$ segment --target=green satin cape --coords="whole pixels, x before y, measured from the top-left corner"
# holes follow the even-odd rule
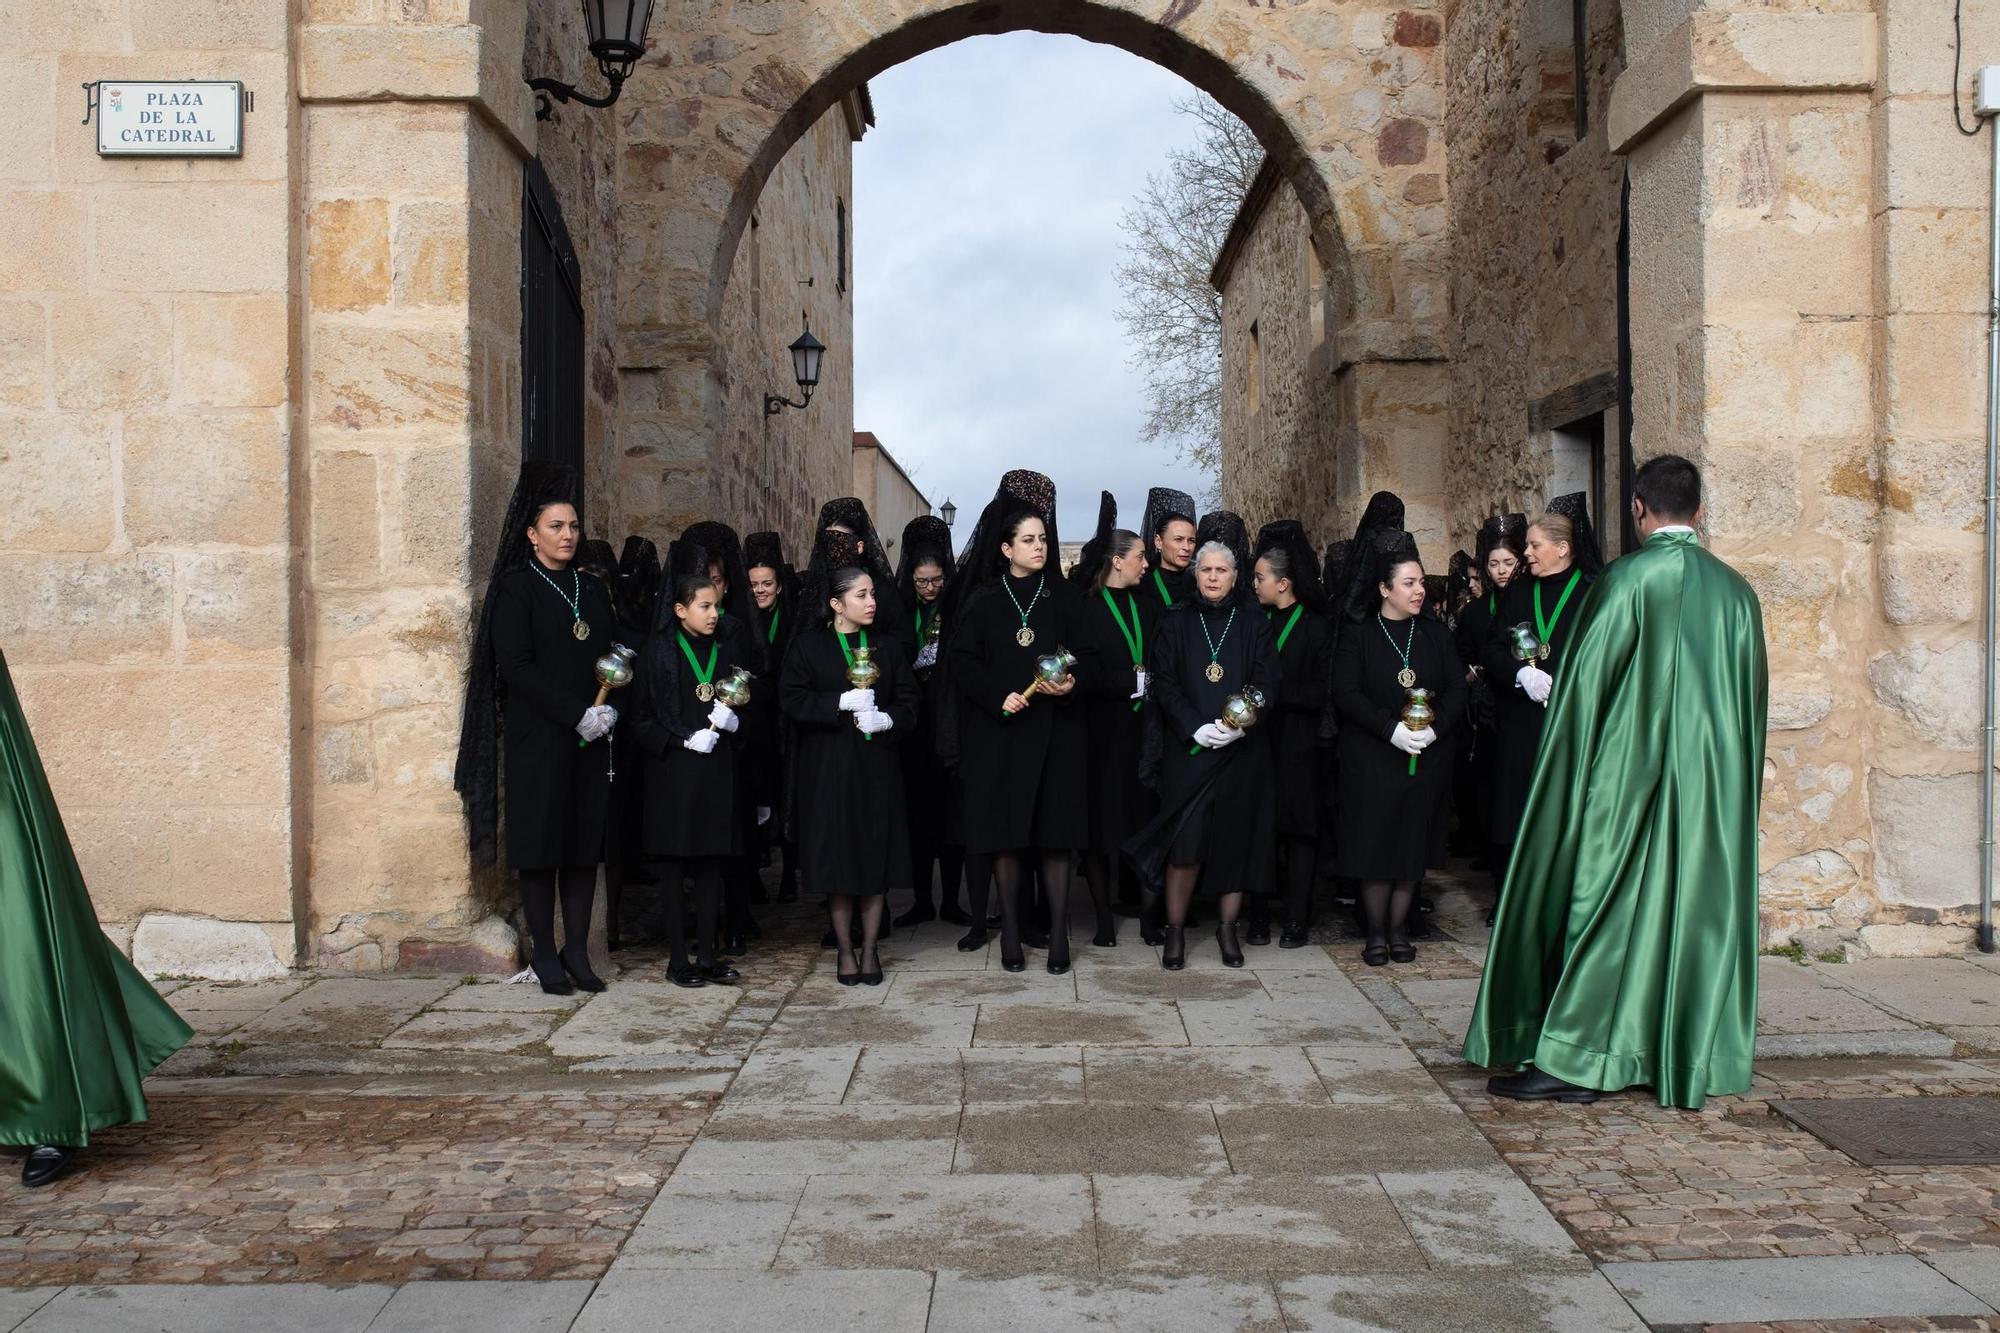
[[[1558,676],[1466,1046],[1466,1058],[1480,1066],[1529,1064],[1574,1083],[1606,1091],[1650,1084],[1663,1104],[1696,1109],[1708,1095],[1743,1091],[1750,1086],[1756,1009],[1758,918],[1757,836],[1767,703],[1767,666],[1759,603],[1749,584],[1685,533],[1659,533],[1640,550],[1613,563],[1588,593]]]
[[[4,661],[0,656],[0,1144],[85,1146],[92,1130],[147,1119],[142,1079],[189,1039],[192,1031],[101,931]]]

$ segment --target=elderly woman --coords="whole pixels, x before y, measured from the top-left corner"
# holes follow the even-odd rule
[[[1193,598],[1162,616],[1150,661],[1149,690],[1159,765],[1160,815],[1127,844],[1127,852],[1153,880],[1163,866],[1167,925],[1161,960],[1167,971],[1185,967],[1185,926],[1197,883],[1219,899],[1217,942],[1225,966],[1244,965],[1236,928],[1246,892],[1262,892],[1270,881],[1276,837],[1274,766],[1266,731],[1254,725],[1240,729],[1224,721],[1226,700],[1253,686],[1271,708],[1277,705],[1280,674],[1271,625],[1254,602],[1244,570],[1247,554],[1239,520],[1230,530],[1238,540],[1209,540],[1196,551]]]

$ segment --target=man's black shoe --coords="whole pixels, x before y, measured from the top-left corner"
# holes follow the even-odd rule
[[[1597,1090],[1574,1084],[1532,1067],[1527,1067],[1514,1074],[1489,1078],[1486,1090],[1492,1095],[1516,1100],[1529,1101],[1553,1100],[1570,1104],[1584,1104],[1597,1102],[1604,1095]]]

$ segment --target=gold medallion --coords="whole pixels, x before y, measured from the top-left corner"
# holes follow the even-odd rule
[[[1537,645],[1537,660],[1546,660],[1551,655],[1551,648],[1548,643],[1544,642]]]
[[[1415,686],[1417,679],[1416,672],[1406,667],[1397,674],[1397,681],[1399,686],[1407,690]]]
[[[711,702],[715,696],[715,688],[712,683],[702,682],[697,684],[695,691],[696,698],[703,703]]]
[[[1015,636],[1017,643],[1023,647],[1031,647],[1035,641],[1035,632],[1025,625],[1017,631]]]
[[[576,640],[583,641],[589,638],[591,630],[587,621],[577,618],[573,626],[573,635]]]
[[[1219,683],[1223,680],[1225,672],[1219,662],[1211,662],[1206,668],[1204,673],[1208,681],[1212,683]]]

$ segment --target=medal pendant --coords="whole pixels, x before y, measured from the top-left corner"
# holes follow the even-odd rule
[[[712,683],[703,682],[696,685],[695,692],[696,699],[703,703],[710,703],[715,698],[715,688]]]
[[[1551,652],[1550,645],[1545,642],[1538,645],[1537,650],[1537,660],[1543,660],[1549,658]]]
[[[573,635],[576,640],[583,641],[589,638],[591,630],[587,621],[577,618],[573,626]]]
[[[1399,686],[1407,690],[1415,686],[1417,679],[1416,673],[1408,668],[1404,668],[1396,675]]]
[[[1015,635],[1016,642],[1023,647],[1031,647],[1035,641],[1035,631],[1024,625]]]
[[[1219,662],[1211,662],[1206,668],[1204,673],[1207,680],[1213,683],[1219,683],[1223,680],[1225,672]]]

